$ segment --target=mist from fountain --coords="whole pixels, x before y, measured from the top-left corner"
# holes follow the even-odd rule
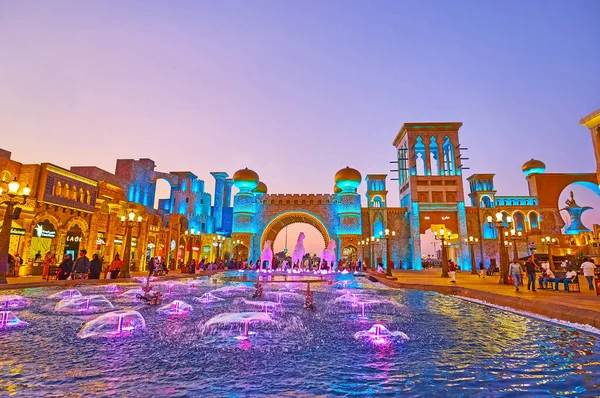
[[[145,291],[141,288],[137,288],[135,289],[130,289],[120,294],[121,297],[124,297],[130,299],[138,299],[137,295],[141,295],[141,296],[145,295]]]
[[[162,315],[184,315],[189,313],[193,311],[193,307],[189,304],[183,301],[179,300],[174,300],[174,301],[166,305],[159,308],[157,312]]]
[[[19,309],[27,307],[30,303],[30,300],[18,295],[2,295],[0,298],[0,309]]]
[[[404,342],[409,340],[409,338],[404,332],[398,331],[393,332],[387,329],[384,325],[380,324],[374,324],[369,330],[361,331],[354,334],[354,338],[358,340],[364,339],[378,345],[383,344],[388,344],[394,341]]]
[[[241,330],[239,335],[233,337],[237,339],[248,339],[251,335],[255,335],[257,333],[249,330],[250,325],[256,323],[271,323],[275,322],[270,316],[269,314],[262,312],[241,312],[237,313],[225,313],[217,315],[208,320],[201,328],[201,332],[205,333],[210,330],[225,325],[231,326],[236,324],[240,325]]]
[[[12,311],[0,311],[0,329],[5,329],[21,327],[29,325],[28,323],[19,319]]]
[[[280,304],[272,301],[266,301],[252,300],[242,299],[242,301],[245,305],[254,307],[258,307],[264,310],[265,313],[273,312],[274,311],[278,308]]]
[[[288,291],[283,291],[270,291],[265,293],[265,297],[270,298],[276,299],[277,303],[283,304],[286,301],[300,301],[304,300],[304,296],[300,294]]]
[[[91,295],[89,296],[82,296],[63,299],[56,304],[54,311],[68,313],[79,313],[83,312],[90,313],[107,311],[114,309],[113,304],[107,300],[105,296],[99,295]]]
[[[131,311],[118,311],[106,313],[91,321],[86,323],[77,335],[78,337],[83,339],[93,337],[118,337],[123,335],[132,333],[136,330],[146,328],[145,320],[139,312],[130,310]]]
[[[66,289],[53,294],[49,296],[49,298],[62,300],[63,299],[77,297],[82,296],[82,294],[76,289]]]
[[[224,301],[224,299],[216,296],[211,293],[212,292],[206,292],[208,293],[204,293],[201,297],[194,297],[193,300],[197,302],[205,304],[218,302],[223,301]]]

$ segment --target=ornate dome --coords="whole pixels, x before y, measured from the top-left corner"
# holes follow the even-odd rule
[[[342,192],[341,188],[340,188],[336,185],[335,184],[333,190],[334,194],[338,194],[338,193]]]
[[[336,173],[334,181],[337,187],[344,191],[352,191],[356,189],[360,184],[362,180],[362,176],[358,170],[348,167],[340,170]]]
[[[238,189],[247,191],[251,191],[258,186],[259,182],[259,177],[257,173],[247,168],[245,168],[235,172],[233,176],[234,184]]]
[[[532,158],[532,159],[524,163],[522,167],[522,171],[523,171],[525,175],[527,175],[539,173],[543,173],[546,169],[546,165],[541,161],[540,160],[536,160]]]
[[[258,184],[253,190],[253,192],[259,194],[267,194],[268,190],[266,184],[261,181],[260,180]]]

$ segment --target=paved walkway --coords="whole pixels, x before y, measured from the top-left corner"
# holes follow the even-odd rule
[[[457,284],[452,283],[449,278],[441,278],[441,269],[431,269],[421,271],[397,270],[393,273],[397,281],[387,280],[381,281],[391,287],[395,287],[424,290],[433,290],[447,294],[451,294],[488,301],[495,304],[531,312],[550,317],[580,323],[587,324],[600,328],[600,296],[596,296],[595,291],[590,291],[584,277],[580,276],[581,293],[573,292],[567,293],[563,292],[563,286],[559,284],[559,292],[552,290],[537,290],[536,292],[528,291],[526,286],[521,286],[517,293],[513,285],[502,285],[498,283],[499,276],[480,278],[466,270],[456,274]]]

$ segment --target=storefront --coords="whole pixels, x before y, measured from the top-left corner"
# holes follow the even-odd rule
[[[105,233],[103,232],[99,232],[97,233],[96,244],[96,250],[95,252],[101,260],[106,261],[111,261],[108,259],[104,259],[106,248]]]
[[[27,258],[35,262],[36,261],[43,258],[47,252],[52,252],[55,241],[57,237],[57,232],[55,226],[47,219],[42,222],[35,225],[34,227],[32,239]]]
[[[70,255],[74,259],[78,258],[81,243],[83,238],[83,232],[79,225],[75,224],[67,231],[65,240],[64,251],[64,255]]]
[[[22,238],[25,234],[25,229],[21,228],[19,224],[13,221],[12,224],[10,233],[9,254],[12,255],[18,253],[22,256],[20,252],[21,242],[22,242]],[[0,231],[2,230],[2,226],[0,223]]]

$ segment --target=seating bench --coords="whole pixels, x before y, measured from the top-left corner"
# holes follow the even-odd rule
[[[580,288],[579,279],[579,275],[576,275],[576,276],[573,281],[569,285],[568,283],[568,288],[567,292],[581,292]],[[554,271],[555,279],[564,279],[566,276],[566,272],[558,271]],[[554,289],[555,283],[556,282],[549,282],[547,287],[538,287],[538,289],[544,289],[549,290]],[[559,282],[559,284],[561,283],[563,282]]]

